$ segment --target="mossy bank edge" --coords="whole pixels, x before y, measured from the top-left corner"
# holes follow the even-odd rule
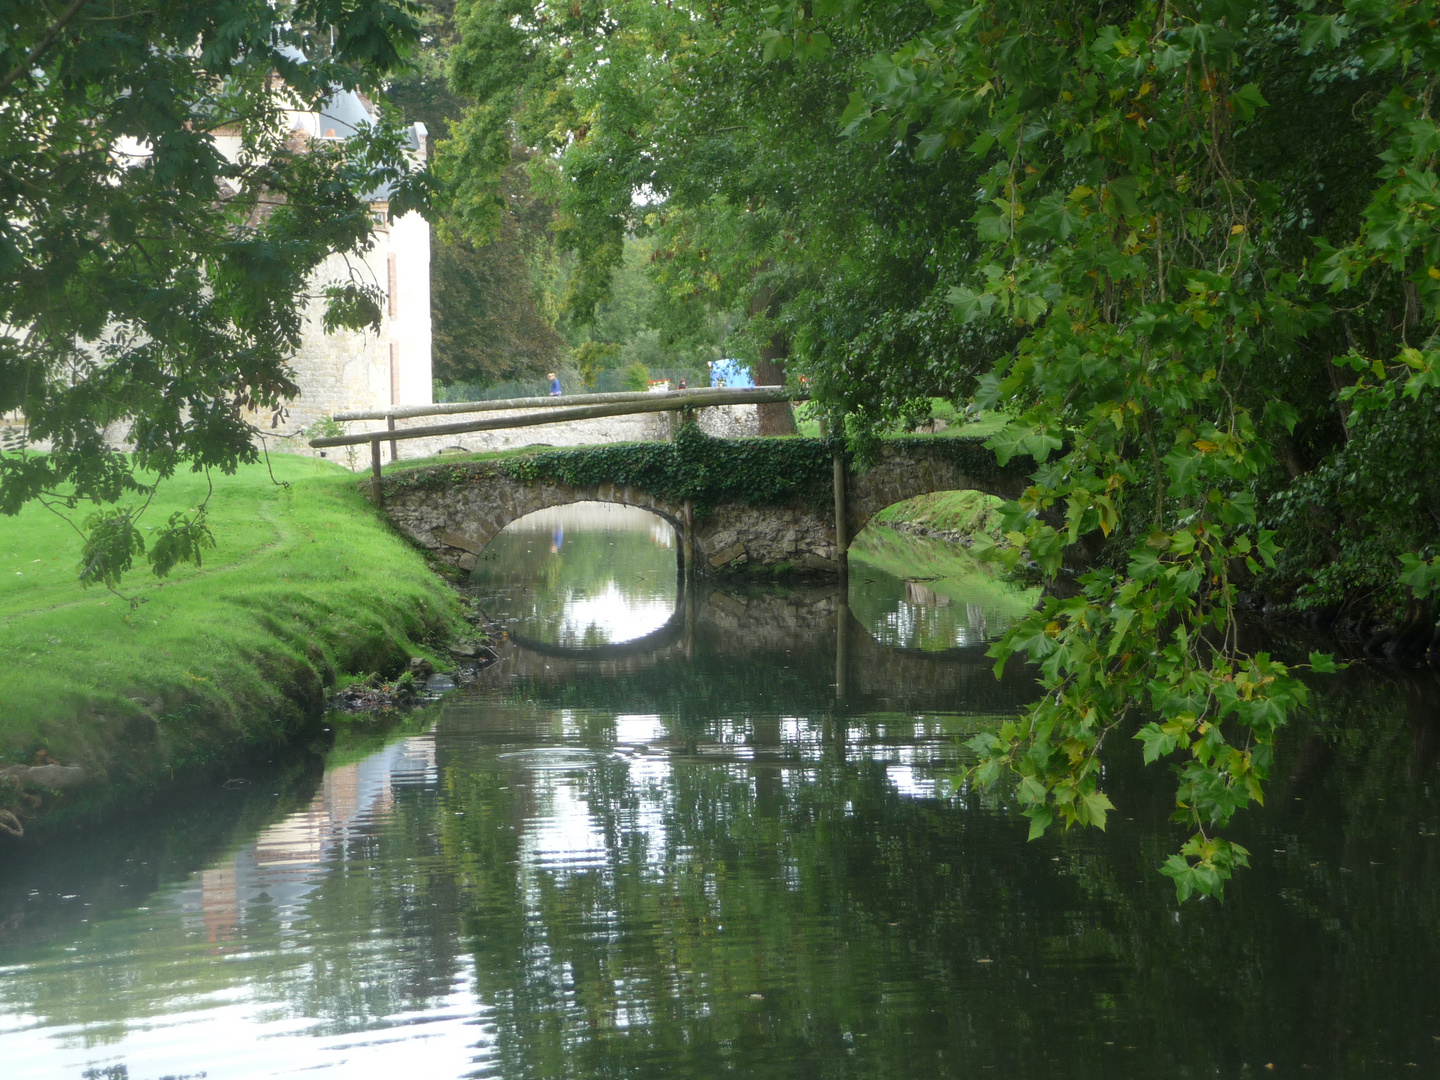
[[[233,477],[216,477],[208,513],[217,544],[200,567],[182,567],[158,582],[139,561],[121,587],[127,598],[76,583],[81,538],[66,520],[35,504],[0,522],[0,805],[30,827],[75,822],[152,797],[170,785],[216,775],[258,753],[285,745],[315,730],[330,687],[371,671],[394,675],[413,655],[429,656],[461,627],[457,595],[357,492],[353,473],[327,462],[275,454],[271,466],[249,466]],[[143,519],[152,524],[205,499],[210,484],[202,474],[166,480]]]

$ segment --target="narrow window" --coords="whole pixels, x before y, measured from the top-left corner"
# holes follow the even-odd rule
[[[387,257],[389,315],[392,319],[398,316],[398,281],[397,262],[395,253],[389,253]]]

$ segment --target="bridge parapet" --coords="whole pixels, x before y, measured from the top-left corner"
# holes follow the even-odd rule
[[[668,442],[550,451],[491,461],[439,463],[385,475],[382,484],[383,505],[394,524],[420,546],[462,569],[471,569],[486,545],[509,523],[537,510],[584,501],[624,504],[651,511],[672,523],[700,573],[726,572],[748,564],[798,572],[838,573],[830,443],[804,439],[711,439],[697,433]],[[1014,462],[1002,469],[978,440],[949,437],[917,437],[884,441],[877,461],[868,469],[847,474],[847,536],[854,536],[876,512],[898,501],[931,491],[973,489],[1011,498],[1022,492],[1031,462]]]

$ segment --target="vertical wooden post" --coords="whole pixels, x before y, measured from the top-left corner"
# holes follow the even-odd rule
[[[371,440],[371,449],[372,478],[371,482],[372,498],[377,508],[383,506],[383,499],[381,487],[381,441],[378,437]]]
[[[698,602],[688,576],[684,582],[679,601],[684,605],[684,654],[687,660],[693,660],[695,653],[695,625]]]
[[[846,488],[846,470],[842,449],[836,449],[833,458],[833,478],[835,513],[836,558],[842,583],[848,579],[848,550]]]
[[[693,529],[693,502],[687,498],[683,505],[683,520],[682,557],[685,576],[687,581],[693,580],[695,573],[694,567],[695,555]]]
[[[390,453],[392,462],[398,460],[398,455],[397,442],[393,437],[390,441]],[[387,429],[392,432],[395,430],[395,418],[393,414],[387,414]]]

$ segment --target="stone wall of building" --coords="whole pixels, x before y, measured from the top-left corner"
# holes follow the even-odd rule
[[[285,439],[277,448],[312,454],[299,433],[322,418],[349,411],[368,411],[432,403],[429,224],[414,212],[389,222],[385,204],[376,204],[377,226],[372,249],[361,259],[332,255],[316,274],[301,344],[291,363],[299,392],[274,432]],[[353,279],[378,287],[385,296],[380,332],[342,330],[330,335],[324,332],[324,286]]]

